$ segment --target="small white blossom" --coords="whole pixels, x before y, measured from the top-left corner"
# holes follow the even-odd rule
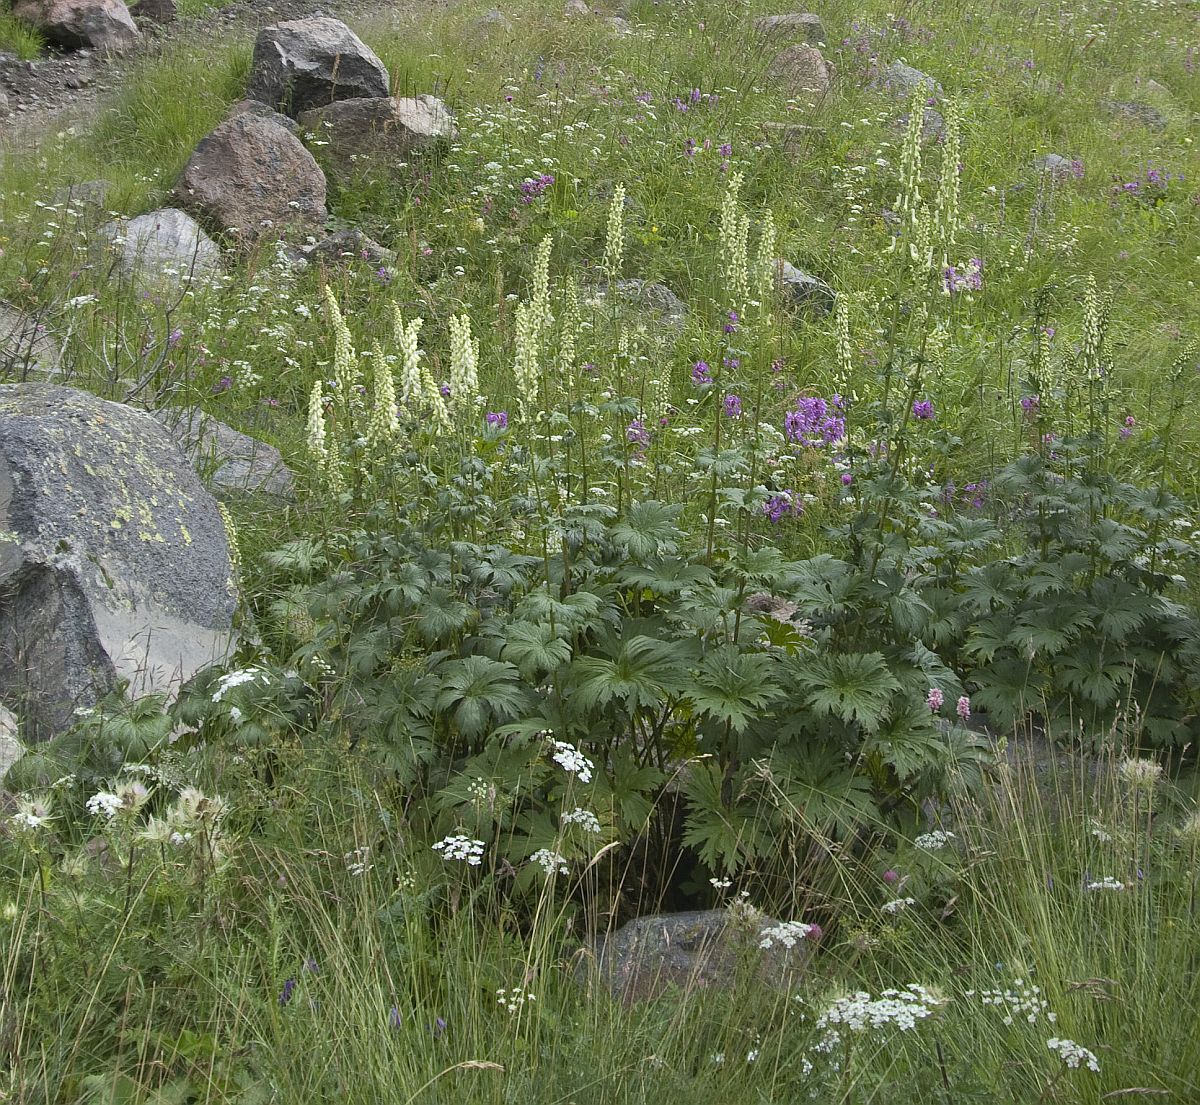
[[[530,856],[530,861],[539,864],[548,874],[552,874],[556,871],[564,875],[568,873],[568,869],[565,858],[559,854],[548,849],[539,849]]]
[[[33,832],[43,827],[53,819],[49,802],[45,799],[23,798],[18,803],[18,810],[10,819],[17,829]]]
[[[813,926],[801,922],[791,921],[764,928],[760,934],[759,947],[763,949],[769,949],[777,943],[788,949],[793,948],[797,943],[810,935],[813,930]]]
[[[1127,885],[1111,876],[1105,876],[1104,878],[1094,881],[1089,881],[1086,885],[1086,889],[1090,891],[1102,890],[1105,891],[1122,891],[1127,889]]]
[[[552,741],[553,750],[551,757],[565,772],[577,776],[583,784],[591,782],[595,766],[593,762],[576,749],[571,743],[560,741]]]
[[[121,809],[121,800],[116,794],[101,791],[94,795],[85,802],[85,809],[94,816],[102,815],[111,820]]]
[[[261,668],[251,667],[227,673],[219,678],[217,690],[212,694],[212,702],[218,703],[228,691],[240,685],[252,682],[261,677],[264,683],[269,681],[267,675]]]
[[[525,1003],[536,1001],[536,995],[518,987],[510,990],[506,989],[497,989],[496,994],[498,1003],[511,1014],[518,1012]]]
[[[1046,1046],[1052,1051],[1058,1054],[1068,1068],[1077,1069],[1082,1066],[1098,1074],[1100,1068],[1097,1057],[1092,1051],[1068,1039],[1056,1038],[1049,1038]]]
[[[599,820],[592,811],[578,807],[562,816],[562,824],[577,824],[587,832],[593,834],[598,834],[602,831]]]
[[[450,835],[431,847],[446,861],[463,861],[472,866],[477,866],[481,865],[485,842],[460,835]]]
[[[353,877],[360,877],[372,869],[374,865],[370,861],[370,846],[363,846],[345,854],[343,858],[346,864],[347,872]]]
[[[915,898],[905,897],[892,900],[884,904],[880,909],[886,914],[895,915],[916,904]]]
[[[928,851],[935,851],[941,849],[956,839],[954,832],[935,830],[917,836],[913,842],[917,848]]]

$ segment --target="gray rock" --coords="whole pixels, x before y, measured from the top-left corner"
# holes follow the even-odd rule
[[[124,275],[145,282],[177,287],[189,283],[204,283],[221,272],[221,253],[217,246],[188,214],[177,208],[165,208],[127,220],[114,220],[99,228],[99,236],[109,242],[116,251],[120,270]]]
[[[634,32],[634,28],[627,20],[619,16],[610,16],[605,18],[604,23],[615,33],[621,35],[632,35]]]
[[[90,47],[109,52],[120,52],[134,45],[141,36],[123,0],[17,0],[12,9],[13,15],[34,25],[55,45],[68,49]]]
[[[921,141],[926,144],[939,140],[945,135],[945,120],[941,112],[932,107],[923,107],[922,112]],[[909,112],[898,116],[893,125],[894,129],[901,131],[906,130],[910,117]]]
[[[69,725],[75,708],[91,706],[120,680],[128,680],[131,694],[170,693],[202,667],[225,658],[233,642],[232,619],[236,602],[225,529],[216,504],[166,432],[150,415],[73,389],[45,384],[0,385],[0,593],[0,697],[17,713],[26,742],[43,742]]]
[[[220,497],[261,494],[289,500],[294,496],[294,476],[276,448],[238,431],[197,408],[164,408],[152,412],[155,419],[167,429],[172,438],[185,453],[204,483]]]
[[[1045,174],[1058,179],[1063,179],[1071,176],[1071,161],[1067,158],[1056,153],[1050,153],[1034,158],[1033,167],[1038,174]]]
[[[312,17],[268,26],[259,32],[255,43],[247,92],[248,98],[259,100],[292,116],[339,100],[389,96],[389,76],[381,60],[342,21],[322,16]]]
[[[480,18],[477,24],[484,30],[499,30],[510,34],[514,28],[512,22],[501,10],[494,8],[484,13]]]
[[[410,98],[346,99],[300,115],[302,130],[329,144],[322,149],[322,155],[339,178],[351,177],[374,166],[396,167],[398,163],[451,139],[455,133],[453,117],[443,102],[428,94]]]
[[[0,300],[0,377],[9,382],[26,380],[30,377],[52,377],[60,372],[60,352],[42,323]]]
[[[1169,122],[1168,116],[1161,109],[1149,104],[1130,101],[1102,101],[1100,105],[1103,110],[1116,118],[1130,120],[1152,130],[1160,132],[1167,129]]]
[[[244,113],[219,125],[211,134],[200,142],[187,163],[174,192],[180,207],[218,231],[228,233],[241,244],[250,244],[292,228],[302,234],[319,232],[326,220],[326,180],[317,162],[296,136],[267,120]]]
[[[642,917],[630,922],[601,941],[595,955],[600,976],[615,997],[626,1004],[657,998],[673,990],[686,994],[696,989],[729,989],[743,972],[752,972],[756,980],[773,989],[785,991],[797,982],[810,956],[811,945],[800,939],[789,949],[777,940],[767,949],[760,948],[764,931],[780,923],[762,915],[739,915],[730,910],[710,910]]]
[[[140,0],[130,7],[130,14],[136,18],[162,26],[168,25],[176,20],[178,14],[176,0]]]
[[[688,312],[687,305],[664,284],[629,278],[618,280],[614,285],[618,299],[630,305],[644,309],[655,315],[668,327],[678,330],[683,328]],[[599,303],[607,299],[608,285],[600,285],[588,291],[585,297],[588,301]]]
[[[16,716],[4,706],[0,706],[0,788],[3,788],[5,777],[10,769],[25,752],[24,746],[19,739],[19,729]]]
[[[109,197],[112,187],[111,182],[101,179],[95,179],[69,184],[57,190],[53,196],[53,202],[72,207],[78,210],[87,210],[93,212],[107,211],[109,204]]]
[[[358,229],[345,229],[334,233],[312,246],[301,249],[300,253],[304,259],[311,262],[335,265],[354,260],[363,260],[376,264],[391,266],[396,262],[396,253],[378,244]]]
[[[249,115],[260,118],[282,127],[293,134],[299,135],[300,129],[296,121],[287,116],[280,113],[261,101],[249,99],[244,99],[234,103],[227,112],[226,119],[232,119],[240,115]]]
[[[812,13],[790,13],[788,14],[764,16],[753,19],[753,27],[760,37],[775,40],[793,38],[799,38],[812,45],[820,45],[828,41],[820,16]]]
[[[566,0],[564,7],[564,16],[569,17],[574,17],[587,16],[591,14],[588,4],[583,0]]]
[[[787,96],[795,96],[806,92],[823,94],[829,91],[836,74],[836,68],[825,59],[816,47],[802,43],[787,47],[774,57],[768,67],[767,74],[774,85]]]
[[[940,99],[945,95],[942,87],[934,78],[920,70],[901,62],[893,62],[876,74],[868,84],[873,90],[886,92],[896,99],[908,99],[916,87],[925,87],[932,99]]]
[[[781,296],[794,305],[821,315],[827,314],[832,310],[836,300],[836,293],[826,282],[797,268],[785,260],[780,260],[779,265],[779,291]]]

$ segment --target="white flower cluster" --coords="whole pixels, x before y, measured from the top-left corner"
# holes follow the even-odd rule
[[[539,849],[530,856],[530,861],[541,866],[547,874],[553,874],[556,870],[560,874],[566,875],[568,871],[565,858],[558,853],[548,849]]]
[[[1127,889],[1127,885],[1111,876],[1106,876],[1099,880],[1087,882],[1086,887],[1087,891],[1094,891],[1098,890],[1109,891],[1122,891]]]
[[[464,835],[450,835],[431,847],[446,861],[463,861],[472,866],[477,866],[481,865],[484,846],[484,841],[472,839]]]
[[[883,991],[878,999],[872,999],[869,993],[861,991],[834,1000],[816,1020],[816,1029],[826,1031],[814,1048],[820,1052],[829,1052],[840,1043],[842,1030],[858,1033],[894,1028],[902,1032],[912,1030],[920,1020],[927,1018],[946,1000],[920,984],[909,984],[904,990],[888,989]]]
[[[116,786],[115,792],[98,792],[86,801],[85,807],[92,816],[103,815],[106,819],[111,820],[121,813],[137,813],[150,797],[150,791],[138,780],[124,780]]]
[[[370,854],[371,850],[369,846],[362,846],[347,853],[343,856],[347,872],[353,877],[360,877],[372,869],[374,865],[370,860]]]
[[[935,830],[930,832],[918,835],[913,842],[916,848],[927,851],[936,851],[942,849],[956,839],[955,833],[941,830]]]
[[[903,911],[916,904],[915,898],[910,897],[904,897],[895,899],[884,904],[881,908],[882,912],[889,915],[895,915]]]
[[[601,831],[599,820],[593,812],[576,806],[576,808],[562,816],[563,825],[572,824],[578,825],[586,832],[599,835]]]
[[[269,681],[267,674],[263,669],[256,667],[249,667],[224,674],[218,681],[217,688],[212,695],[212,702],[217,703],[231,690],[238,686],[249,683],[261,678],[264,683]]]
[[[788,949],[793,948],[797,943],[810,935],[813,930],[813,926],[801,922],[789,921],[765,928],[760,933],[759,947],[763,949],[769,949],[777,943]]]
[[[553,750],[551,757],[565,772],[577,776],[583,784],[591,782],[595,767],[594,763],[571,744],[563,741],[552,741]]]
[[[1077,1070],[1081,1065],[1094,1072],[1098,1073],[1100,1068],[1097,1057],[1092,1051],[1068,1039],[1056,1038],[1049,1038],[1047,1042],[1047,1047],[1058,1054],[1067,1067]]]
[[[47,824],[52,820],[51,808],[49,800],[29,797],[19,800],[17,812],[10,818],[11,823],[19,830],[34,832]]]
[[[1056,1022],[1057,1016],[1050,1008],[1049,1004],[1043,996],[1039,986],[1026,983],[1022,978],[1014,979],[1010,987],[1005,989],[968,990],[964,995],[968,998],[978,997],[982,1005],[1003,1009],[1003,1024],[1011,1027],[1019,1017],[1034,1026],[1043,1016],[1051,1024]]]
[[[525,1003],[536,1001],[536,996],[532,993],[518,987],[510,990],[506,989],[497,989],[496,994],[498,1003],[511,1014],[518,1012]]]

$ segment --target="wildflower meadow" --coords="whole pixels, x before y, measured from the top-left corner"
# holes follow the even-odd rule
[[[328,175],[330,227],[370,239],[320,261],[284,239],[234,246],[214,279],[146,287],[123,273],[98,226],[165,202],[192,150],[244,93],[253,33],[163,37],[94,116],[0,150],[0,296],[54,339],[58,381],[125,404],[196,408],[280,450],[296,480],[290,497],[230,496],[222,505],[237,592],[237,652],[163,696],[115,692],[24,753],[5,777],[0,833],[0,1100],[21,1105],[495,1103],[795,1103],[1200,1101],[1200,458],[1200,80],[1200,21],[1188,1],[831,0],[780,31],[762,0],[638,0],[583,16],[548,0],[515,0],[498,14],[467,0],[420,10],[384,5],[343,17],[388,66],[395,96],[438,95],[453,111],[455,136],[421,153],[341,161],[319,126],[299,134]],[[641,917],[726,916],[729,953],[719,978],[622,993],[609,960],[621,927]],[[108,181],[102,210],[75,200],[72,184]],[[37,377],[28,357],[3,382]]]

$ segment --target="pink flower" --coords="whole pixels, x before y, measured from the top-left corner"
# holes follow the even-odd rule
[[[944,703],[944,692],[939,688],[935,687],[931,687],[928,692],[927,699],[927,704],[930,710],[935,713],[941,709]]]
[[[899,873],[893,869],[887,869],[882,876],[884,882],[890,884],[894,884],[899,881]]]
[[[958,698],[956,706],[956,712],[961,721],[966,722],[970,717],[971,713],[970,698],[964,695]]]

